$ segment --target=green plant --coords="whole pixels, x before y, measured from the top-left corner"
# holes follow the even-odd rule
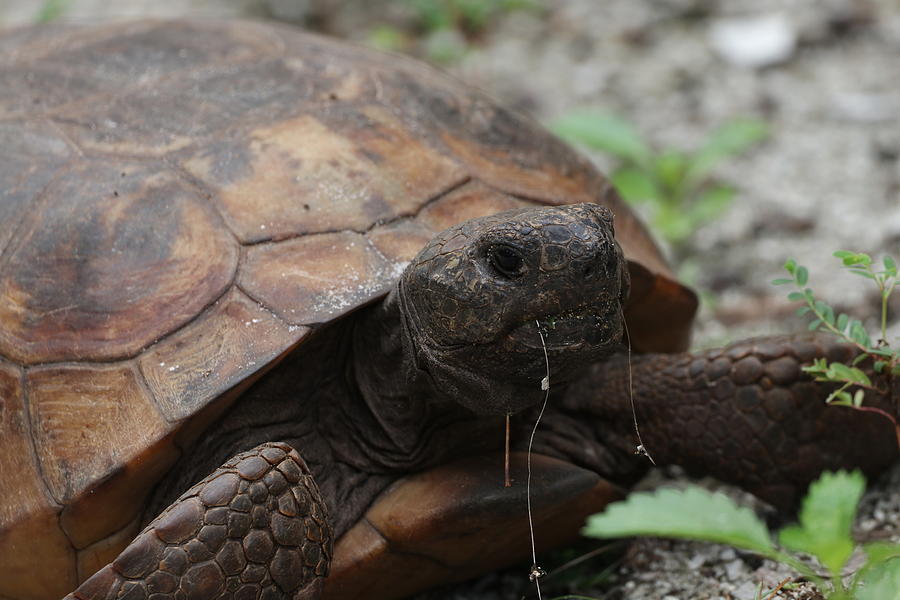
[[[445,29],[456,29],[469,34],[476,34],[484,30],[492,20],[502,14],[517,10],[528,8],[534,8],[535,4],[534,0],[403,0],[412,10],[415,20],[415,25],[425,33],[429,33]]]
[[[827,397],[826,402],[879,413],[894,424],[900,445],[900,429],[894,416],[875,407],[863,406],[866,390],[884,393],[888,390],[878,388],[867,373],[857,366],[868,359],[875,373],[883,375],[882,380],[888,386],[892,385],[892,378],[900,373],[900,351],[890,347],[887,338],[888,301],[897,284],[898,278],[897,264],[891,256],[884,256],[881,269],[876,269],[872,258],[867,254],[843,250],[833,253],[849,272],[872,281],[878,289],[881,301],[880,336],[875,342],[862,322],[843,313],[837,314],[831,306],[815,297],[813,290],[808,287],[809,273],[807,268],[790,259],[783,265],[790,277],[773,280],[774,285],[794,284],[796,290],[788,293],[788,300],[805,303],[797,310],[799,316],[813,316],[808,330],[828,332],[857,347],[860,351],[850,364],[830,361],[824,358],[815,359],[812,365],[802,368],[818,381],[833,383],[839,386]]]
[[[779,547],[762,521],[750,509],[739,507],[722,493],[712,493],[697,487],[690,487],[684,490],[663,489],[653,493],[635,493],[623,502],[611,504],[604,513],[591,516],[582,534],[600,538],[631,536],[662,536],[729,544],[790,566],[814,584],[829,600],[885,600],[896,598],[900,583],[900,545],[881,543],[863,544],[866,560],[862,567],[846,579],[843,572],[857,546],[851,536],[851,528],[865,483],[860,472],[842,472],[826,473],[811,485],[802,505],[798,523],[781,529],[777,536]],[[825,569],[824,573],[791,553],[810,554]]]
[[[63,15],[67,9],[70,0],[44,0],[36,17],[36,22],[41,23],[47,23],[57,19]]]
[[[552,129],[563,138],[609,154],[617,161],[610,179],[621,196],[631,204],[648,206],[652,225],[670,242],[676,246],[686,241],[697,226],[716,218],[729,206],[735,194],[735,189],[712,178],[712,170],[725,159],[739,155],[768,136],[768,126],[755,118],[730,121],[712,132],[698,150],[688,152],[672,149],[656,150],[638,134],[633,124],[619,117],[586,111],[570,113],[551,124]]]
[[[540,8],[536,0],[399,0],[398,4],[406,9],[408,18],[404,28],[395,24],[381,24],[371,30],[368,37],[371,44],[381,49],[397,51],[416,51],[434,62],[446,64],[458,61],[467,53],[471,39],[478,36],[500,16],[514,11]]]

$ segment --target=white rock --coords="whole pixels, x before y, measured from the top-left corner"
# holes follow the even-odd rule
[[[834,95],[833,106],[838,116],[853,121],[875,123],[873,122],[891,121],[897,119],[898,105],[897,97],[892,94],[883,94],[852,92],[845,92]]]
[[[781,63],[790,58],[795,50],[797,39],[795,27],[783,14],[774,13],[765,15],[715,21],[711,26],[709,32],[709,41],[713,49],[725,60],[737,66],[756,68]]]

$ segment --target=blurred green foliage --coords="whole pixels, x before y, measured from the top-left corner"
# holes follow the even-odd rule
[[[401,26],[396,24],[381,24],[373,28],[369,35],[369,42],[380,49],[398,51],[412,51],[422,55],[434,62],[446,64],[460,60],[467,51],[473,38],[477,37],[494,22],[505,14],[521,10],[533,10],[539,7],[537,0],[397,0],[408,15],[408,21]]]
[[[403,0],[412,8],[416,22],[423,32],[428,33],[444,29],[455,29],[472,34],[477,34],[484,30],[492,20],[503,14],[518,10],[535,7],[535,0]]]
[[[69,0],[44,0],[42,3],[35,19],[36,23],[47,23],[57,19],[68,9]]]
[[[760,120],[746,118],[728,122],[711,133],[698,150],[655,149],[639,135],[632,123],[620,117],[589,111],[569,113],[551,124],[552,129],[563,138],[610,155],[617,161],[610,178],[620,195],[632,205],[646,205],[653,227],[676,248],[686,242],[697,227],[718,217],[732,203],[736,189],[713,178],[712,171],[722,162],[744,152],[768,137],[768,126]]]

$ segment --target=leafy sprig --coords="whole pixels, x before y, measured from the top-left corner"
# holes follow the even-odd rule
[[[805,303],[797,311],[797,315],[813,317],[808,327],[810,331],[822,331],[830,333],[857,347],[860,352],[849,365],[821,358],[815,359],[811,365],[802,368],[817,381],[835,383],[839,386],[826,398],[826,402],[876,412],[886,417],[897,426],[895,417],[877,408],[863,406],[866,391],[882,392],[873,383],[869,375],[857,366],[867,359],[871,359],[872,371],[891,377],[900,374],[900,351],[891,348],[887,341],[888,301],[897,284],[898,272],[896,261],[890,256],[883,257],[880,269],[868,254],[843,250],[833,253],[849,272],[870,280],[877,286],[881,298],[880,337],[875,341],[861,320],[855,319],[844,313],[838,313],[828,304],[816,297],[812,289],[808,287],[809,273],[807,268],[790,259],[783,266],[791,277],[773,280],[774,285],[793,284],[797,289],[788,294],[788,300]],[[898,443],[900,443],[900,427],[898,427]]]
[[[768,137],[768,127],[764,122],[754,119],[738,119],[726,123],[711,133],[697,150],[655,149],[640,136],[633,124],[619,117],[590,111],[579,111],[564,116],[551,125],[555,132],[562,137],[608,154],[617,160],[610,179],[623,199],[632,204],[644,204],[649,208],[654,228],[675,246],[683,244],[698,226],[716,218],[730,205],[735,195],[735,189],[714,179],[712,175],[714,168],[727,159],[741,154]]]
[[[900,545],[880,543],[862,545],[867,557],[865,564],[846,580],[843,573],[857,545],[851,535],[851,528],[865,483],[860,472],[825,473],[811,485],[802,505],[798,523],[784,528],[778,534],[776,544],[765,525],[751,510],[738,506],[722,493],[712,493],[695,486],[682,490],[663,489],[652,493],[635,493],[623,502],[611,504],[604,513],[591,516],[583,532],[585,536],[601,538],[632,536],[661,536],[729,544],[790,566],[815,585],[830,600],[870,600],[892,598],[900,586]],[[803,561],[790,552],[811,555],[823,567],[825,573]]]

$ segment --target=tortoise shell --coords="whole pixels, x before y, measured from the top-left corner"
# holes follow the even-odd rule
[[[289,27],[249,22],[140,22],[86,27],[50,26],[12,30],[0,36],[0,490],[0,596],[18,599],[60,597],[115,556],[137,530],[146,494],[191,442],[273,363],[316,333],[320,326],[382,296],[428,238],[461,220],[527,205],[598,202],[615,211],[618,236],[631,265],[634,289],[626,313],[635,349],[669,351],[684,348],[695,309],[694,295],[677,283],[647,231],[587,161],[525,118],[501,108],[477,91],[414,61],[299,32]]]

